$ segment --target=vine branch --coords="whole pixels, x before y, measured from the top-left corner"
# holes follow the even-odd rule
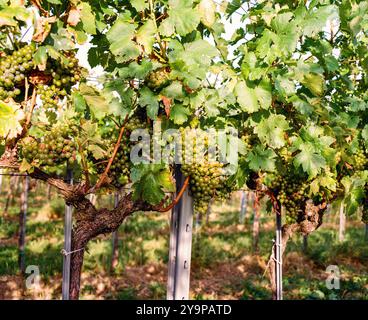
[[[100,177],[98,181],[93,189],[95,190],[100,188],[103,184],[108,175],[109,172],[113,162],[114,161],[121,143],[122,138],[125,131],[125,126],[129,117],[129,115],[126,115],[125,119],[120,131],[118,139],[115,145],[113,153],[103,173]]]
[[[181,189],[174,200],[173,201],[169,206],[163,208],[159,208],[155,210],[157,211],[160,212],[166,212],[170,210],[179,202],[183,195],[189,184],[189,182],[190,178],[188,176],[185,180]]]

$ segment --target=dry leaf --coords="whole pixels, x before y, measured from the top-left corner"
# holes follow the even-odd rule
[[[189,94],[193,93],[195,91],[193,90],[188,86],[184,85],[184,90]]]
[[[81,15],[80,16],[80,11],[77,7],[73,6],[70,10],[68,16],[67,23],[72,26],[76,26],[80,21]]]
[[[44,18],[46,17],[42,17],[37,20],[36,28],[35,32],[33,36],[33,40],[36,42],[40,42],[40,43],[44,42],[44,41],[50,32],[51,30],[51,24],[55,22],[56,22],[56,17],[52,17]]]
[[[32,5],[39,9],[41,12],[47,16],[48,16],[49,13],[44,9],[43,9],[41,5],[40,0],[31,0]]]
[[[32,71],[29,77],[31,83],[35,85],[40,84],[45,84],[49,83],[52,79],[51,75],[47,75],[43,72],[41,71],[35,70],[33,71]]]
[[[165,112],[168,118],[170,115],[171,107],[172,103],[172,99],[169,98],[165,96],[162,96],[162,100],[165,107]]]

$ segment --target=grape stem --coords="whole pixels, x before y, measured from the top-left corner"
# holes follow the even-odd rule
[[[170,210],[179,202],[183,195],[185,190],[186,190],[189,184],[189,182],[190,178],[188,176],[185,180],[181,189],[174,200],[173,201],[170,205],[164,208],[159,208],[155,211],[162,212],[166,212]]]
[[[29,112],[28,111],[26,122],[24,126],[25,130],[27,130],[29,125],[31,121],[32,116],[34,108],[36,104],[36,100],[37,92],[36,88],[34,87],[32,95],[31,104]]]
[[[81,157],[81,161],[85,177],[86,181],[86,187],[85,185],[86,190],[88,190],[90,186],[89,172],[88,168],[88,164],[86,160],[85,156],[83,152],[80,147],[79,153],[80,152]]]
[[[158,27],[154,9],[154,2],[153,0],[149,0],[150,14],[156,30],[159,30],[158,29]],[[165,49],[163,45],[162,40],[158,31],[156,33],[156,39],[160,48],[161,54],[162,55],[157,55],[164,60],[165,63],[166,61],[163,57],[165,54]]]
[[[107,178],[109,171],[116,156],[121,143],[122,138],[125,130],[125,126],[128,120],[129,116],[129,114],[127,114],[125,118],[124,122],[121,128],[118,139],[115,145],[115,147],[112,155],[103,173],[100,177],[98,181],[93,189],[95,190],[100,188],[105,181],[106,177]]]

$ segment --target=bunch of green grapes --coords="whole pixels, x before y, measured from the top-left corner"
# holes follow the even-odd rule
[[[162,88],[168,84],[170,76],[170,73],[166,67],[163,67],[150,72],[145,80],[148,87],[153,90]]]
[[[197,212],[204,215],[208,209],[208,206],[211,199],[217,197],[225,197],[228,195],[228,191],[225,187],[227,178],[224,174],[223,164],[212,159],[204,151],[208,146],[208,138],[205,132],[198,130],[193,130],[189,128],[181,128],[181,132],[183,140],[183,163],[181,169],[184,175],[190,178],[190,188],[194,201],[194,207]],[[201,143],[198,142],[200,138]]]
[[[108,175],[110,179],[110,184],[117,188],[120,188],[125,185],[129,183],[130,179],[131,164],[130,157],[130,150],[131,150],[129,138],[127,135],[124,135],[115,158],[110,168]],[[108,152],[108,158],[101,160],[93,160],[96,165],[97,173],[102,174],[105,170],[108,162],[112,155],[116,142],[116,138],[109,141],[110,146]]]
[[[112,126],[106,127],[106,125],[103,129],[103,131],[101,135],[102,138],[105,139],[111,139],[111,137],[115,137],[115,135],[117,140],[117,134],[116,130],[118,130],[114,127]]]
[[[209,202],[213,198],[217,195],[218,188],[222,185],[224,178],[222,174],[222,164],[204,161],[200,162],[191,164],[183,164],[181,169],[184,175],[190,177],[190,188],[194,201],[194,207],[197,212],[201,214],[205,214],[208,208]]]
[[[286,223],[292,223],[297,222],[300,214],[304,215],[304,203],[308,197],[307,193],[308,183],[304,180],[294,175],[290,172],[284,176],[272,174],[267,178],[270,178],[264,182],[272,191],[276,196],[282,206],[284,207],[286,215]]]
[[[20,95],[22,91],[21,88],[24,87],[24,82],[27,75],[34,67],[33,57],[35,50],[35,45],[26,45],[21,48],[12,52],[12,53],[6,56],[1,58],[0,67],[0,99],[15,98]]]
[[[281,157],[285,163],[289,163],[291,162],[293,157],[292,158],[292,153],[287,147],[283,147],[280,151],[280,155]]]
[[[355,164],[355,170],[364,170],[368,163],[368,159],[366,154],[365,153],[363,148],[361,146],[354,154],[353,156]]]
[[[56,166],[68,163],[73,164],[76,160],[76,145],[73,138],[78,130],[76,127],[62,126],[56,126],[51,129],[49,133],[45,135],[40,139],[36,139],[32,137],[27,137],[22,140],[22,156],[30,163],[47,168]]]
[[[244,143],[246,145],[247,149],[251,149],[252,145],[251,144],[251,139],[252,139],[250,134],[243,134],[242,136],[241,134],[241,139]]]
[[[147,124],[146,122],[141,120],[140,117],[136,116],[132,116],[127,122],[125,126],[126,130],[130,132],[131,132],[137,129],[143,129],[147,128]]]
[[[44,83],[39,83],[37,87],[42,102],[45,109],[49,110],[53,110],[57,109],[59,100],[66,96],[70,93],[71,89],[76,83],[80,81],[82,69],[79,66],[77,58],[71,52],[69,59],[69,64],[63,64],[58,61],[54,60],[48,61],[45,73],[45,77],[49,77],[52,80],[46,84]]]

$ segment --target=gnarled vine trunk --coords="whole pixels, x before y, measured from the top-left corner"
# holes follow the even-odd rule
[[[80,282],[85,249],[89,241],[102,234],[109,234],[117,230],[127,217],[140,210],[151,210],[142,202],[133,201],[130,195],[125,195],[119,202],[117,207],[111,210],[105,209],[96,209],[89,200],[84,197],[68,203],[73,205],[76,209],[75,218],[76,216],[76,224],[72,234],[72,246],[71,251],[77,251],[71,254],[70,286],[70,299],[74,300],[78,299],[80,290]]]
[[[76,221],[75,226],[72,232],[72,243],[71,252],[75,251],[71,256],[70,285],[70,299],[78,299],[80,288],[81,271],[83,266],[84,254],[85,249],[89,241],[102,234],[109,234],[117,230],[126,218],[137,211],[148,211],[155,210],[155,208],[141,201],[133,201],[131,194],[128,194],[121,198],[116,207],[112,210],[104,209],[96,209],[92,202],[86,198],[88,191],[86,185],[83,183],[72,185],[65,182],[61,179],[50,175],[35,167],[29,174],[30,177],[43,181],[56,188],[64,198],[67,205],[73,206],[76,210],[74,216]],[[17,160],[17,151],[12,143],[6,146],[6,151],[0,158],[0,168],[11,168],[16,170],[20,169]]]
[[[307,236],[320,227],[322,223],[323,219],[323,215],[327,206],[324,204],[316,206],[310,201],[305,205],[306,206],[302,220],[296,223],[292,224],[287,224],[283,225],[282,230],[282,237],[281,256],[283,256],[287,246],[288,241],[292,238],[294,234],[298,232],[302,234],[303,236]],[[275,248],[273,245],[270,258],[267,269],[269,276],[272,294],[272,299],[276,300],[276,294],[277,290],[276,283],[276,271]]]

